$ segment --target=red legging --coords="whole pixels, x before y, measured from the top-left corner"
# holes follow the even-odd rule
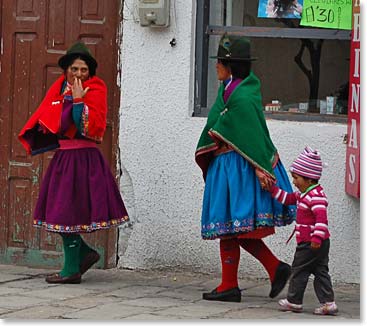
[[[222,267],[222,283],[217,287],[217,291],[221,292],[238,286],[238,268],[240,256],[240,252],[239,245],[262,263],[265,268],[272,283],[273,282],[276,269],[280,262],[261,239],[241,239],[233,238],[231,239],[220,239],[220,252]]]

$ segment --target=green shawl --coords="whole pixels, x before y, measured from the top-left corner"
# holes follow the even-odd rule
[[[277,159],[277,151],[270,137],[262,109],[262,103],[259,79],[251,72],[248,77],[241,82],[233,91],[225,104],[223,98],[224,87],[223,82],[220,86],[216,100],[209,113],[206,124],[203,130],[198,143],[195,154],[195,160],[202,170],[205,179],[208,166],[213,156],[214,151],[218,148],[221,142],[226,143],[254,166],[262,170],[265,174],[274,179],[273,167]]]

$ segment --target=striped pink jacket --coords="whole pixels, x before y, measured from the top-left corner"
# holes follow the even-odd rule
[[[276,186],[272,186],[271,193],[272,197],[276,199],[281,203],[285,205],[297,205],[297,210],[295,231],[297,244],[304,242],[315,242],[321,244],[323,240],[328,239],[330,235],[328,228],[327,209],[328,201],[321,185],[318,185],[305,193],[296,192],[292,193],[288,193]]]

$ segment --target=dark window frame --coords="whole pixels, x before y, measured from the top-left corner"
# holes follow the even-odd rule
[[[207,84],[209,39],[211,35],[223,35],[224,33],[249,37],[273,38],[318,39],[347,40],[351,40],[351,31],[330,29],[314,28],[293,28],[271,27],[252,27],[209,25],[210,7],[210,0],[198,0],[197,5],[196,30],[195,55],[195,68],[194,107],[193,116],[198,117],[206,117],[210,108],[207,107]],[[310,121],[335,121],[346,122],[348,117],[326,118],[323,115],[315,114],[310,115],[299,113],[297,115],[279,112],[276,119],[287,120],[294,120],[297,116],[297,120]],[[275,117],[275,114],[266,114],[266,116]],[[305,116],[303,120],[301,116]]]

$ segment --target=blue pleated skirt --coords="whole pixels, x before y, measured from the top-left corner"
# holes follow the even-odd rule
[[[250,163],[235,151],[231,151],[214,157],[209,166],[207,173],[203,201],[202,216],[201,220],[202,228],[202,239],[214,239],[228,236],[245,234],[261,228],[286,226],[290,224],[295,220],[296,212],[296,206],[286,206],[273,199],[268,191],[262,190],[254,169]],[[288,192],[293,192],[292,188],[285,169],[280,159],[274,169],[274,173],[277,181],[277,186]]]

